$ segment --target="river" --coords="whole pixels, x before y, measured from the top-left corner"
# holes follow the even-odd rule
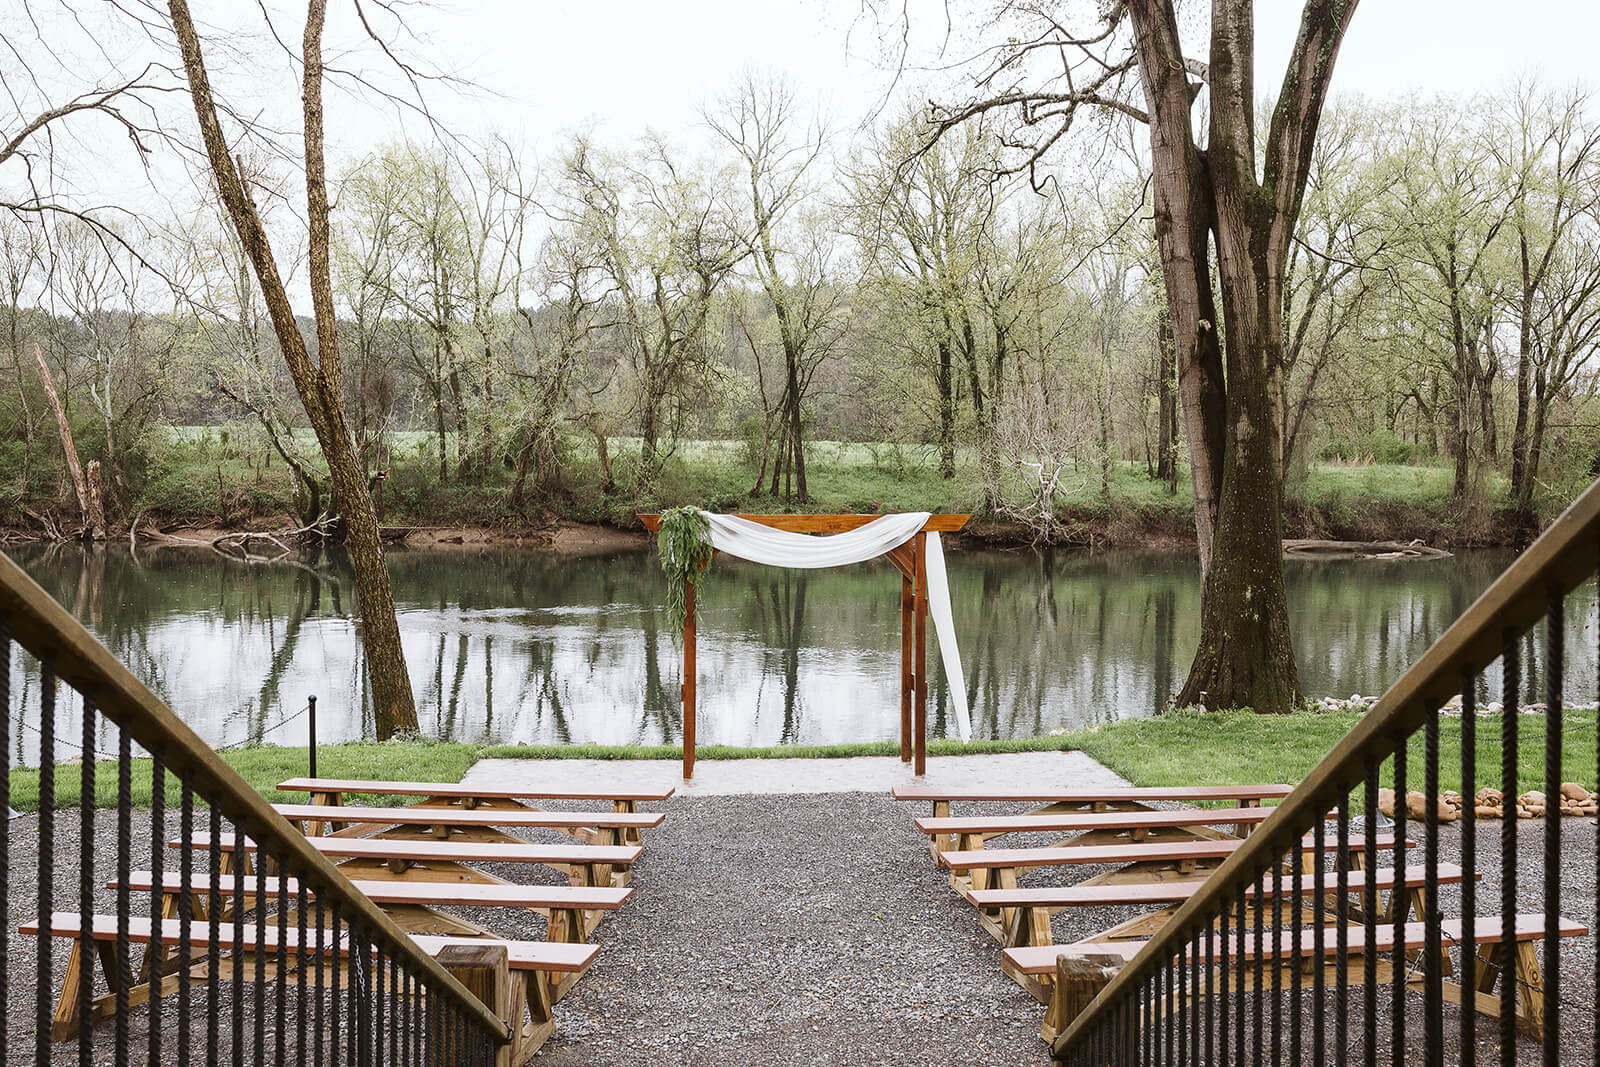
[[[391,566],[403,640],[424,733],[449,739],[509,743],[675,743],[680,739],[679,654],[667,627],[660,570],[646,549],[577,556],[518,548],[393,551]],[[253,567],[198,549],[20,549],[11,555],[207,740],[217,746],[249,742],[306,743],[305,697],[319,697],[319,741],[372,736],[349,573],[337,556]],[[977,738],[1019,738],[1161,711],[1182,682],[1199,633],[1197,563],[1185,554],[957,550],[948,555],[955,618]],[[699,589],[699,742],[744,745],[891,740],[898,736],[899,578],[885,561],[830,571],[786,571],[719,557]],[[1395,679],[1495,577],[1511,557],[1504,551],[1475,551],[1440,560],[1288,562],[1288,595],[1303,687],[1312,696],[1376,695]],[[1573,597],[1569,677],[1594,679],[1594,597]],[[18,719],[39,679],[25,672],[13,679],[14,761],[28,761],[37,726]],[[945,677],[930,635],[930,724],[935,735],[953,735]],[[1592,686],[1568,698],[1592,701]]]

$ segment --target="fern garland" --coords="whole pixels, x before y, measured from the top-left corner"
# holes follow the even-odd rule
[[[689,584],[708,567],[713,555],[711,528],[706,515],[697,507],[688,506],[661,511],[657,542],[661,565],[667,580],[667,604],[672,634],[681,634],[688,619],[687,592]]]

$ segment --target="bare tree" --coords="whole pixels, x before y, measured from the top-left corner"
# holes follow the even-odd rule
[[[1203,575],[1202,637],[1179,702],[1283,712],[1299,701],[1300,691],[1287,614],[1282,567],[1281,450],[1278,419],[1284,269],[1295,230],[1321,111],[1355,0],[1308,0],[1264,139],[1258,147],[1252,0],[1212,0],[1208,62],[1184,55],[1174,0],[1132,0],[1096,10],[1092,26],[1061,12],[1007,4],[1005,13],[1027,23],[1014,37],[988,51],[971,99],[932,111],[937,134],[981,117],[1007,116],[1001,142],[1021,147],[1007,170],[1040,177],[1039,164],[1084,112],[1112,113],[1145,123],[1149,129],[1155,230],[1174,333],[1195,496],[1196,527]],[[1207,89],[1209,118],[1202,141],[1196,128],[1195,101]],[[1218,330],[1211,238],[1226,330]]]
[[[830,278],[832,243],[817,220],[795,223],[814,191],[808,186],[810,171],[822,153],[827,138],[820,122],[800,130],[793,90],[779,80],[760,81],[747,73],[734,93],[705,115],[707,123],[736,153],[743,171],[748,199],[745,234],[754,274],[772,306],[783,357],[783,377],[776,408],[783,431],[773,479],[773,493],[782,477],[787,499],[809,500],[805,467],[803,405],[819,364],[829,355],[845,327],[843,294]],[[761,370],[753,334],[744,332]]]
[[[557,219],[575,230],[578,239],[595,252],[614,294],[618,326],[633,373],[633,410],[641,437],[641,477],[650,479],[661,463],[663,435],[675,440],[678,424],[698,398],[694,386],[705,383],[709,360],[704,342],[714,294],[746,255],[748,245],[730,219],[724,202],[708,178],[682,167],[659,138],[647,137],[638,156],[630,162],[607,161],[583,138],[578,138],[563,165],[562,192],[565,205]]]
[[[342,377],[330,267],[329,205],[325,178],[322,33],[326,15],[326,0],[309,0],[302,45],[302,92],[310,283],[318,345],[314,362],[301,335],[266,232],[226,140],[204,62],[200,40],[186,0],[169,0],[169,10],[183,59],[183,66],[209,162],[229,217],[249,257],[284,358],[328,464],[330,478],[344,524],[362,612],[361,633],[371,681],[378,737],[417,729],[418,722],[376,516],[344,414]]]

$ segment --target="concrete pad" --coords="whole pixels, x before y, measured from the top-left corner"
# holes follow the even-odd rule
[[[690,796],[857,792],[886,793],[898,785],[922,784],[940,787],[999,788],[1009,787],[1098,788],[1126,786],[1130,783],[1081,751],[929,757],[926,775],[919,780],[899,757],[863,757],[816,759],[749,759],[697,761],[694,780],[684,781],[679,761],[558,759],[550,760],[487,759],[478,761],[463,778],[463,784],[489,789],[512,789],[536,783],[543,787],[583,789],[602,783],[625,783],[639,787],[675,788],[679,795]]]

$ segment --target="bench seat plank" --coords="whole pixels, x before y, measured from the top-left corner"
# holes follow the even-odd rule
[[[665,819],[665,813],[597,812],[580,812],[487,808],[465,809],[450,807],[431,808],[403,807],[335,806],[336,814],[330,814],[330,806],[307,804],[273,804],[274,810],[287,819],[297,821],[419,825],[457,827],[593,827],[639,829],[659,827]]]
[[[964,896],[978,907],[1078,907],[1182,902],[1190,898],[1208,879],[1201,877],[1190,880],[1153,883],[1083,885],[966,890]],[[1403,889],[1421,888],[1426,882],[1426,867],[1409,865],[1398,879],[1395,868],[1376,868],[1375,887],[1380,890],[1393,890],[1398,883]],[[1274,881],[1269,879],[1264,885],[1264,896],[1291,897],[1295,880],[1287,876]],[[1456,884],[1465,878],[1458,864],[1437,863],[1437,881],[1442,884]],[[1367,871],[1350,873],[1349,888],[1351,892],[1361,891],[1366,885]],[[1308,901],[1314,896],[1312,875],[1303,875],[1300,881],[1302,893]],[[1336,875],[1325,875],[1324,892],[1337,892]],[[1247,898],[1256,895],[1252,886],[1246,889]]]
[[[891,793],[895,799],[927,802],[1000,801],[1065,803],[1103,803],[1169,801],[1209,801],[1279,799],[1288,796],[1294,788],[1282,783],[1232,786],[1119,787],[1083,790],[1052,790],[948,788],[920,785],[895,786]]]
[[[1130,961],[1148,942],[1138,941],[1093,942],[1009,948],[1003,952],[1008,965],[1025,975],[1054,976],[1059,955],[1114,955]],[[1211,952],[1217,963],[1237,959],[1250,962],[1256,958],[1254,934],[1245,939],[1244,951],[1240,954],[1237,935],[1231,931],[1225,936],[1211,930]],[[1315,954],[1315,928],[1300,927],[1279,933],[1276,954],[1290,958]],[[1541,940],[1545,937],[1545,917],[1536,913],[1516,916],[1514,937],[1521,942]],[[1502,933],[1500,916],[1478,916],[1471,941],[1475,944],[1498,943]],[[1428,923],[1411,921],[1404,926],[1404,947],[1411,950],[1425,947]],[[1439,924],[1445,949],[1464,943],[1462,920],[1454,919]],[[1367,950],[1365,927],[1357,925],[1346,928],[1348,952],[1353,955]],[[1393,926],[1379,926],[1373,947],[1377,951],[1392,951],[1395,946]],[[1560,937],[1585,936],[1589,929],[1563,916],[1559,922]],[[1338,955],[1336,930],[1329,928],[1323,931],[1322,953],[1326,958]],[[1274,955],[1273,937],[1264,937],[1262,956],[1269,959]]]
[[[632,894],[632,888],[559,885],[528,885],[489,883],[455,883],[355,880],[352,885],[375,903],[438,906],[515,907],[553,909],[619,910]],[[265,878],[265,893],[276,897],[281,885],[285,894],[298,895],[299,885],[296,879]],[[150,891],[154,885],[152,871],[134,871],[125,884],[133,891]],[[239,888],[234,875],[220,875],[216,889],[224,895],[231,895]],[[162,880],[163,893],[181,892],[181,874],[165,873]],[[212,893],[209,876],[191,880],[190,892],[203,897]],[[242,886],[247,896],[255,896],[258,879],[247,875]],[[114,889],[118,884],[113,881],[106,886]]]
[[[496,842],[416,840],[388,838],[347,838],[309,837],[306,842],[325,855],[346,858],[392,859],[465,863],[488,863],[499,862],[625,866],[637,862],[643,850],[638,846],[552,845],[533,843],[517,844]],[[176,839],[168,843],[174,848],[190,847],[203,850],[212,847],[211,834],[197,831],[189,841]],[[225,833],[218,839],[217,847],[229,851],[237,850],[236,834]],[[242,849],[253,853],[257,848],[256,843],[246,838]]]
[[[279,783],[277,789],[290,792],[333,793],[499,799],[507,800],[544,799],[663,801],[676,794],[674,788],[644,790],[627,788],[576,790],[546,789],[497,789],[450,783],[339,779],[299,777]]]
[[[1006,849],[983,849],[940,852],[940,862],[955,871],[983,869],[1088,864],[1125,864],[1225,858],[1248,842],[1243,839],[1197,839],[1191,841]],[[1379,849],[1394,848],[1394,834],[1379,833],[1376,842]],[[1364,837],[1350,840],[1350,850],[1357,853],[1366,847]],[[1313,852],[1317,849],[1311,839],[1303,839],[1301,852]],[[1336,846],[1330,843],[1323,848],[1328,852],[1336,852]]]
[[[930,835],[987,834],[1040,831],[1136,830],[1156,828],[1260,823],[1272,814],[1274,808],[1250,807],[1241,808],[1197,809],[991,816],[921,817],[914,823],[922,833]]]
[[[598,946],[578,943],[470,938],[415,934],[409,936],[423,951],[435,956],[448,945],[505,945],[511,969],[580,974],[590,966],[598,952]],[[272,924],[259,931],[253,923],[237,926],[226,920],[220,926],[219,948],[276,951],[279,944],[278,930]],[[129,920],[129,939],[137,944],[155,941],[174,946],[181,944],[181,928],[179,919],[163,919],[156,928],[148,917],[132,916]],[[78,937],[82,927],[82,918],[78,913],[56,912],[50,916],[50,932],[57,937]],[[116,941],[118,916],[94,915],[90,917],[93,938],[98,941]],[[191,923],[189,945],[204,952],[209,946],[209,932],[205,923]],[[300,952],[297,929],[285,930],[284,951]],[[37,922],[22,925],[20,933],[36,936],[40,928]],[[315,953],[315,935],[308,933],[306,950]],[[339,937],[338,949],[341,955],[349,954],[344,936]]]

